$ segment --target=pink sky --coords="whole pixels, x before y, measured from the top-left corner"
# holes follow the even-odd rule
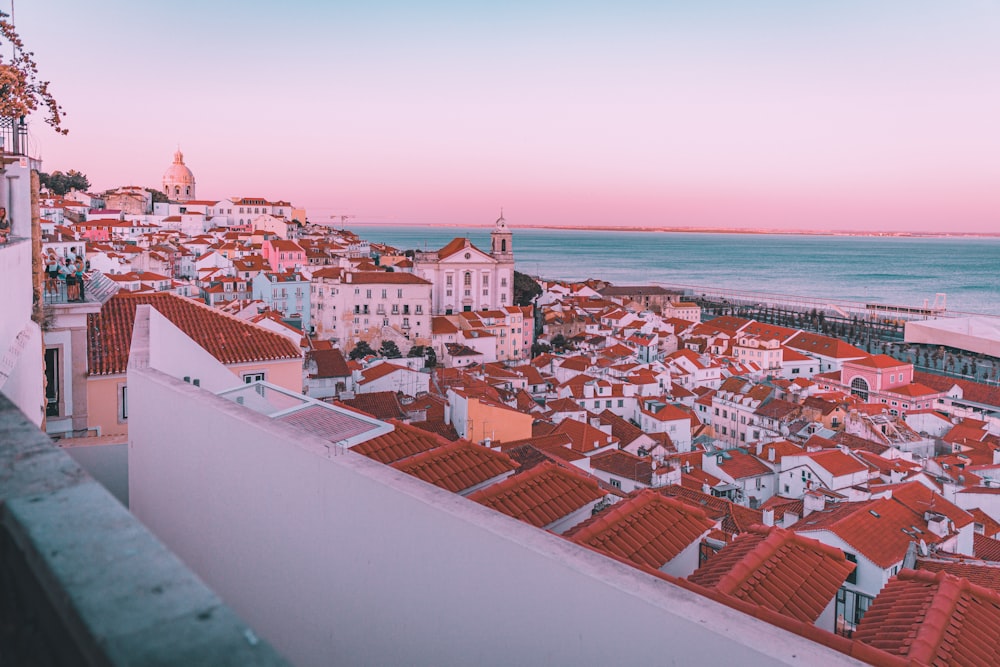
[[[178,1],[154,6],[114,1],[18,3],[16,24],[68,114],[69,137],[57,137],[36,120],[31,136],[48,170],[76,168],[88,174],[96,190],[132,183],[157,186],[178,143],[196,176],[199,197],[262,196],[306,206],[313,220],[349,213],[359,221],[476,224],[492,221],[501,205],[515,225],[553,224],[1000,232],[1000,86],[1000,8],[993,0],[793,2],[622,3],[611,9],[600,3],[521,3],[485,8],[459,3],[325,3],[300,0],[283,4]]]

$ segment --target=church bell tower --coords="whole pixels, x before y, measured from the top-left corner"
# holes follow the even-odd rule
[[[491,233],[491,256],[499,261],[509,262],[513,262],[512,234],[508,227],[501,209],[501,215],[496,221],[494,230]]]

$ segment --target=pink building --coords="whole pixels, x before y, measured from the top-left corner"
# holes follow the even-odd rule
[[[262,255],[269,263],[272,270],[279,273],[283,273],[289,270],[299,271],[306,263],[305,252],[303,248],[293,241],[283,239],[273,238],[264,241],[262,245]]]
[[[908,411],[931,408],[939,397],[943,397],[945,393],[913,381],[913,365],[883,354],[850,361],[845,361],[840,372],[828,373],[817,377],[823,390],[838,388],[848,391],[866,403],[880,403],[888,405],[892,414],[901,415]]]

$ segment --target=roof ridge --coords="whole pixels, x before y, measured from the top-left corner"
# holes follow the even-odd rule
[[[927,574],[919,571],[908,571],[908,577],[917,574],[924,582],[937,584],[937,591],[931,594],[932,601],[923,619],[909,648],[907,657],[918,664],[932,664],[945,640],[946,632],[956,608],[967,590],[967,580],[957,578],[943,571],[931,575],[928,582]],[[945,604],[937,604],[940,599]]]

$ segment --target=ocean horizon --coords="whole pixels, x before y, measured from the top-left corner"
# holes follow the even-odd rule
[[[979,236],[865,236],[842,233],[819,234],[740,232],[702,232],[512,227],[516,270],[543,278],[573,281],[595,278],[618,284],[655,284],[688,288],[736,289],[821,300],[890,304],[917,307],[933,304],[937,294],[946,294],[948,312],[1000,315],[1000,238]],[[491,226],[469,227],[369,224],[344,225],[368,241],[387,244],[400,249],[436,250],[456,237],[469,237],[476,246],[488,252]]]

